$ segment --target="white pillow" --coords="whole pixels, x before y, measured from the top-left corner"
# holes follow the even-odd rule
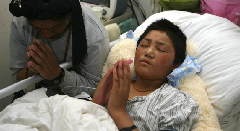
[[[227,127],[224,124],[236,123],[230,128],[228,127],[228,130],[236,130],[238,125],[237,126],[237,121],[240,117],[240,28],[236,25],[227,19],[212,15],[208,14],[200,15],[198,14],[180,11],[165,11],[151,16],[141,25],[135,30],[134,35],[145,30],[147,26],[158,19],[165,18],[171,21],[177,25],[183,30],[189,40],[190,39],[193,43],[195,43],[198,51],[196,55],[199,64],[202,65],[202,71],[200,74],[200,76],[204,81],[206,85],[206,90],[209,98],[220,121],[221,127]]]

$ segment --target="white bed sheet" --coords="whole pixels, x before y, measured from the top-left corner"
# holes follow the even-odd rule
[[[21,130],[28,131],[116,131],[118,130],[114,122],[110,116],[105,108],[92,102],[78,99],[69,97],[65,95],[56,95],[48,98],[46,95],[46,89],[42,88],[29,93],[24,96],[16,100],[10,105],[1,112],[0,113],[0,131],[17,131]]]

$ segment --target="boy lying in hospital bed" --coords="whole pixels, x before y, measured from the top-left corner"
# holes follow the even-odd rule
[[[199,113],[198,105],[190,95],[173,87],[167,83],[167,76],[184,61],[186,49],[186,38],[180,29],[168,20],[162,19],[150,25],[139,39],[137,45],[137,49],[135,54],[134,65],[137,79],[130,81],[130,70],[129,65],[133,62],[130,60],[119,60],[108,72],[98,85],[94,94],[92,101],[93,103],[82,100],[82,101],[65,96],[55,96],[48,98],[46,96],[37,103],[25,103],[24,106],[18,105],[23,99],[18,99],[11,105],[2,112],[0,112],[0,130],[8,130],[13,128],[19,130],[19,125],[29,125],[22,127],[25,129],[31,127],[40,130],[95,130],[104,129],[97,126],[109,127],[104,130],[116,130],[116,125],[120,131],[135,131],[139,130],[143,131],[148,130],[171,130],[184,131],[193,130],[198,121]],[[109,112],[115,123],[113,127],[113,121],[108,118],[103,112],[103,108],[98,105],[107,106]],[[88,112],[97,112],[95,117]],[[13,124],[18,124],[18,128],[14,128]],[[95,121],[99,118],[100,124]],[[36,99],[36,95],[31,97]],[[14,106],[16,107],[11,110]]]
[[[112,67],[100,82],[94,94],[92,102],[105,106],[106,104],[110,114],[120,131],[154,130],[171,130],[186,131],[194,129],[198,121],[199,112],[197,103],[195,101],[190,95],[173,87],[167,83],[167,76],[184,61],[186,49],[186,37],[178,27],[166,19],[162,19],[151,24],[140,37],[137,43],[137,47],[135,55],[134,64],[137,79],[130,81],[130,70],[129,65],[133,61],[127,60],[120,60]]]

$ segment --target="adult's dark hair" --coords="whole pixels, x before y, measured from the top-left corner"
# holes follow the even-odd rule
[[[184,61],[186,52],[186,39],[187,39],[185,35],[179,27],[173,24],[173,23],[166,19],[161,19],[154,22],[146,28],[145,32],[141,35],[137,43],[137,47],[139,45],[142,40],[150,31],[155,30],[162,31],[166,33],[167,35],[171,40],[173,44],[175,51],[175,58],[173,63],[174,65],[179,64],[180,64]]]
[[[12,0],[12,1],[9,5],[9,9],[12,14],[17,17],[23,16],[27,18],[29,20],[35,20],[62,19],[66,19],[71,18],[72,30],[72,57],[73,61],[72,62],[74,69],[77,68],[80,63],[83,63],[84,59],[87,54],[87,42],[86,38],[85,27],[82,14],[82,9],[79,0]]]

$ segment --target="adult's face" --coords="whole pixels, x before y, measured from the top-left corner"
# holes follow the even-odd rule
[[[34,27],[36,31],[37,31],[46,39],[55,39],[61,36],[63,33],[67,28],[69,21],[69,19],[58,20],[54,20],[48,19],[50,20],[31,20],[30,19],[29,24]]]
[[[165,81],[168,74],[170,74],[175,67],[176,69],[176,67],[173,63],[175,56],[175,52],[173,44],[169,37],[167,36],[165,32],[154,30],[152,30],[144,37],[138,46],[135,55],[134,65],[136,73],[138,76],[144,79],[153,80],[160,80]]]

